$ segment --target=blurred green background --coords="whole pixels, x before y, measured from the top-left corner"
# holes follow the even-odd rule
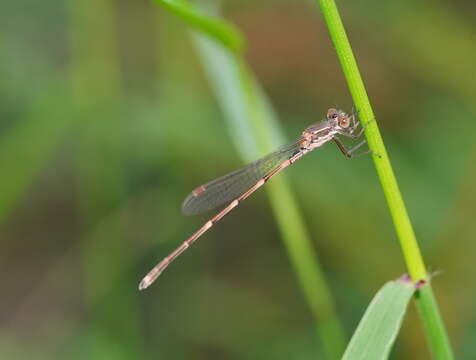
[[[137,283],[149,269],[210,216],[182,217],[179,206],[187,193],[198,185],[242,166],[187,29],[182,22],[151,2],[118,0],[44,1],[25,0],[0,4],[0,281],[0,358],[14,359],[317,359],[322,351],[313,320],[290,265],[264,192],[259,191],[230,214],[169,268],[148,291],[138,292]],[[432,283],[458,359],[476,359],[476,282],[474,230],[476,171],[475,125],[476,115],[476,4],[472,1],[366,1],[338,3],[429,270],[439,272]],[[325,272],[346,334],[350,337],[372,296],[383,283],[406,272],[400,251],[370,157],[346,161],[334,146],[328,144],[283,173],[291,183]],[[246,58],[275,107],[289,140],[296,138],[306,126],[321,119],[328,107],[336,106],[350,111],[352,103],[317,5],[311,1],[222,1],[223,15],[245,33],[248,43]],[[425,359],[429,356],[418,317],[412,303],[393,352],[393,359]]]

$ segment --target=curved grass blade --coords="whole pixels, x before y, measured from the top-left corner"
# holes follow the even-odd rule
[[[220,43],[225,47],[235,53],[241,53],[244,47],[244,41],[239,31],[231,24],[218,18],[210,16],[201,12],[195,5],[183,0],[153,0],[157,3],[165,8],[169,11],[183,20],[194,28],[208,35]]]
[[[372,300],[353,335],[349,344],[344,354],[342,360],[368,360],[387,359],[393,344],[400,329],[402,321],[406,311],[407,306],[416,289],[415,285],[409,280],[402,278],[387,283],[380,289]]]

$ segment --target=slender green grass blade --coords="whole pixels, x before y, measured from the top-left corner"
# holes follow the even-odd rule
[[[388,282],[379,290],[371,302],[360,322],[343,356],[343,360],[368,360],[387,359],[389,355],[390,351],[400,329],[407,306],[415,291],[415,287],[413,283],[399,279],[399,280]]]
[[[350,92],[356,107],[359,112],[359,117],[362,124],[370,124],[364,129],[369,148],[372,152],[375,168],[385,195],[409,274],[414,282],[427,278],[427,273],[421,252],[404,202],[379,130],[373,111],[350,44],[345,31],[338,9],[334,0],[317,0],[326,24]],[[428,284],[415,299],[420,312],[425,331],[432,354],[435,359],[453,359],[454,357],[450,342],[440,314],[438,306],[430,286]]]
[[[191,23],[196,31],[193,38],[219,103],[224,113],[231,137],[244,162],[249,162],[283,144],[284,137],[269,102],[240,55],[222,46],[222,38],[215,35],[199,24]],[[316,325],[321,338],[326,358],[333,359],[340,357],[344,349],[344,336],[334,306],[334,302],[315,253],[307,230],[298,206],[285,178],[281,175],[267,185],[273,211],[278,223],[288,255],[306,300],[316,320]],[[179,15],[189,23],[187,19]]]
[[[153,0],[190,25],[196,30],[198,30],[214,39],[225,47],[233,52],[239,53],[243,50],[244,44],[243,38],[237,29],[233,25],[218,18],[203,13],[193,4],[183,0]]]
[[[245,163],[277,148],[276,139],[283,136],[272,136],[273,132],[281,135],[276,118],[272,117],[272,113],[269,108],[265,108],[264,95],[259,89],[243,63],[236,59],[231,59],[221,62],[217,59],[224,59],[222,50],[207,38],[201,36],[197,42],[200,55],[204,59],[203,63],[207,70],[220,103],[225,104],[222,108],[233,140]],[[332,297],[318,259],[312,246],[312,242],[298,205],[285,177],[281,174],[267,184],[266,189],[269,195],[273,212],[278,224],[292,266],[296,274],[303,293],[317,321],[317,327],[325,349],[326,358],[336,358],[340,356],[343,350],[344,338],[334,306]],[[235,98],[231,107],[225,99],[230,97]],[[206,61],[217,55],[214,61]]]

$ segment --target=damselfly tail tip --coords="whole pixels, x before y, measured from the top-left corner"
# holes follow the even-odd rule
[[[146,276],[139,284],[139,290],[144,290],[150,286],[152,282],[149,281],[148,276]]]
[[[142,280],[139,285],[139,290],[143,290],[147,288],[154,283],[157,278],[161,273],[163,270],[160,265],[162,264],[160,262],[159,265],[155,266]]]

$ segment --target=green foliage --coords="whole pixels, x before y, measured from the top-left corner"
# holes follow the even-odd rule
[[[372,360],[387,359],[394,342],[399,332],[407,306],[411,298],[415,291],[415,286],[409,281],[404,280],[399,280],[388,282],[378,291],[369,305],[351,339],[343,356],[342,360]]]
[[[185,0],[153,0],[158,4],[162,6],[172,13],[177,16],[190,25],[195,29],[198,29],[214,39],[230,51],[239,53],[242,52],[244,46],[244,42],[243,38],[237,29],[233,25],[218,18],[203,13],[193,4]]]
[[[308,125],[319,120],[330,105],[350,111],[352,102],[319,12],[312,3],[279,0],[218,2],[225,18],[247,34],[245,63],[242,37],[215,13],[202,10],[197,1],[160,3],[135,1],[95,0],[73,1],[2,1],[0,44],[0,264],[1,300],[0,343],[2,359],[245,359],[304,360],[325,358],[323,345],[343,351],[342,336],[335,336],[335,323],[350,335],[378,286],[402,271],[404,265],[388,211],[381,211],[384,199],[370,156],[346,161],[330,143],[282,173],[225,218],[171,268],[148,293],[139,294],[135,286],[145,272],[211,216],[182,217],[179,204],[193,187],[238,168],[295,137]],[[471,72],[476,54],[474,1],[432,2],[363,0],[342,3],[342,14],[376,116],[426,263],[443,272],[432,283],[458,359],[474,360],[476,274],[473,227],[476,175],[474,143],[476,114],[475,85]],[[436,356],[445,356],[448,348],[440,335],[443,327],[430,287],[425,286],[414,296],[420,316],[410,305],[391,359],[426,359],[431,357],[423,335],[428,333]],[[332,309],[339,308],[340,326],[333,310],[330,314],[315,274],[315,247],[319,253],[320,268],[332,291]],[[309,241],[283,252],[280,240],[288,230],[296,243],[296,225]],[[207,21],[219,23],[190,39],[190,30]],[[296,212],[284,193],[274,190],[289,181]],[[290,256],[303,259],[294,273]],[[265,200],[270,191],[273,208],[285,209],[275,213]],[[283,233],[277,219],[286,225]]]

